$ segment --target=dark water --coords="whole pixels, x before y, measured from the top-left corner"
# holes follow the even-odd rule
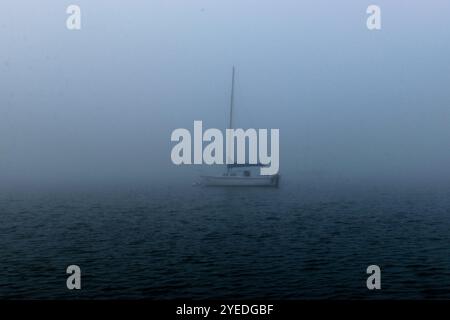
[[[30,194],[1,194],[0,202],[0,298],[60,299],[79,298],[145,298],[160,299],[183,298],[263,298],[272,299],[359,298],[363,299],[384,298],[406,299],[411,298],[450,298],[450,188],[333,188],[325,189],[284,184],[280,189],[211,189],[198,187],[146,189],[127,191]],[[375,292],[366,289],[366,267],[373,263],[382,268],[382,290]],[[82,291],[66,290],[66,266],[78,264],[82,270]]]

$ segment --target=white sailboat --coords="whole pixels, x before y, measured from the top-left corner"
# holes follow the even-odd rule
[[[251,168],[254,167],[259,167],[264,166],[261,164],[229,164],[227,167],[227,171],[222,175],[201,176],[203,185],[208,186],[231,186],[254,187],[278,187],[279,178],[279,174],[271,175],[253,175]],[[234,96],[235,70],[233,65],[232,74],[231,92],[230,103],[230,110],[229,129],[233,129],[233,118]]]

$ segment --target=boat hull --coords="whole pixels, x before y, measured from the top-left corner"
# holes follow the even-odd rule
[[[270,176],[247,177],[237,176],[202,176],[202,184],[206,186],[231,186],[238,187],[236,186],[249,187],[278,187],[279,175],[272,175]]]

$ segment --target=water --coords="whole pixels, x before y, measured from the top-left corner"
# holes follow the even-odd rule
[[[221,189],[194,187],[178,187],[144,188],[128,191],[28,193],[1,194],[0,201],[0,298],[55,299],[92,298],[141,299],[205,298],[218,299],[316,299],[321,298],[344,299],[348,298],[365,299],[393,298],[398,299],[450,299],[450,188],[379,188],[371,187],[327,188],[283,184],[280,189]],[[366,287],[366,267],[373,263],[382,268],[382,291],[369,291]],[[66,266],[78,264],[82,270],[82,291],[66,290]]]

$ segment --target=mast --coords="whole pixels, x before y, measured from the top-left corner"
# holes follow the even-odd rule
[[[232,81],[231,85],[230,106],[230,114],[228,130],[233,128],[233,117],[234,97],[234,92],[235,72],[235,68],[233,65],[232,70]],[[233,158],[234,158],[234,152],[232,152],[231,148],[232,136],[228,136],[227,139],[227,157],[229,157],[231,153],[232,155],[233,153]],[[229,176],[231,168],[227,166],[227,173]],[[233,160],[235,159],[227,158],[231,164],[235,161]]]
[[[232,79],[231,88],[230,105],[230,112],[229,127],[227,128],[232,129],[233,127],[233,121],[232,123],[233,117],[234,97],[234,86],[235,72],[235,68],[233,65],[232,72]]]

